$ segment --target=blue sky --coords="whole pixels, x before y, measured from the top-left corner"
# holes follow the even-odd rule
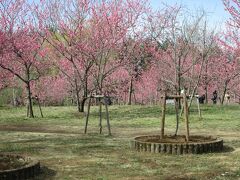
[[[193,14],[198,10],[200,10],[204,9],[207,14],[208,18],[209,25],[213,28],[221,29],[224,28],[224,25],[226,21],[230,18],[230,15],[224,10],[224,6],[222,2],[222,0],[150,0],[151,6],[155,9],[160,8],[165,6],[163,4],[173,5],[177,4],[178,5],[182,5],[184,9]],[[34,1],[32,0],[28,0],[29,2]],[[38,0],[33,0],[36,1],[40,1]]]
[[[224,10],[224,6],[222,2],[222,0],[150,0],[151,4],[154,9],[156,9],[160,7],[163,7],[163,3],[170,5],[179,4],[177,5],[182,5],[186,10],[190,12],[194,12],[198,10],[204,9],[206,12],[208,16],[208,20],[211,27],[221,28],[224,26],[224,22],[225,22],[229,19],[230,15]]]

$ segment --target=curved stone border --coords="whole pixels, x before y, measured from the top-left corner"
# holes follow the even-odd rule
[[[223,150],[223,141],[222,139],[214,138],[205,142],[200,142],[180,143],[165,143],[145,142],[140,140],[143,138],[158,138],[161,136],[157,135],[153,135],[149,136],[143,136],[135,137],[131,142],[131,148],[137,151],[142,152],[160,153],[173,154],[177,155],[184,154],[199,154],[213,152],[219,152]]]
[[[28,164],[22,167],[15,169],[0,171],[0,179],[3,180],[23,180],[27,179],[36,175],[40,172],[40,162],[38,161],[31,160],[30,158],[18,155],[2,154],[0,154],[1,157],[5,156],[6,157],[10,157],[19,159],[21,158],[25,160]]]

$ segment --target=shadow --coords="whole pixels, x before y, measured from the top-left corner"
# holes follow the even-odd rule
[[[182,175],[178,176],[170,176],[163,179],[166,180],[198,180],[196,179],[195,178]]]
[[[235,149],[233,147],[224,145],[223,148],[224,149],[220,152],[222,153],[229,152],[233,152]]]
[[[53,170],[48,168],[49,167],[44,166],[41,166],[40,171],[40,173],[35,177],[27,180],[49,180],[54,179],[55,175],[57,174],[56,171]]]

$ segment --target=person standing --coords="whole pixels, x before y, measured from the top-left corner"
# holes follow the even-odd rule
[[[213,93],[213,95],[211,99],[213,102],[213,104],[216,104],[217,103],[217,99],[218,95],[216,89]]]

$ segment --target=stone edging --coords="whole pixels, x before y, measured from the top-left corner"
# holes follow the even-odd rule
[[[134,138],[131,142],[131,149],[133,149],[139,152],[143,152],[160,153],[173,154],[177,155],[186,154],[198,154],[214,152],[219,152],[223,150],[223,141],[222,139],[214,138],[211,140],[205,142],[187,143],[163,143],[147,142],[141,141],[141,138],[153,137],[157,137],[158,135],[155,136],[153,135],[149,136],[139,136]]]
[[[0,156],[10,157],[17,158],[21,158],[30,163],[22,167],[15,169],[0,171],[0,180],[23,180],[27,179],[36,175],[40,172],[40,162],[38,161],[31,160],[30,158],[18,155],[4,154],[0,154]]]

